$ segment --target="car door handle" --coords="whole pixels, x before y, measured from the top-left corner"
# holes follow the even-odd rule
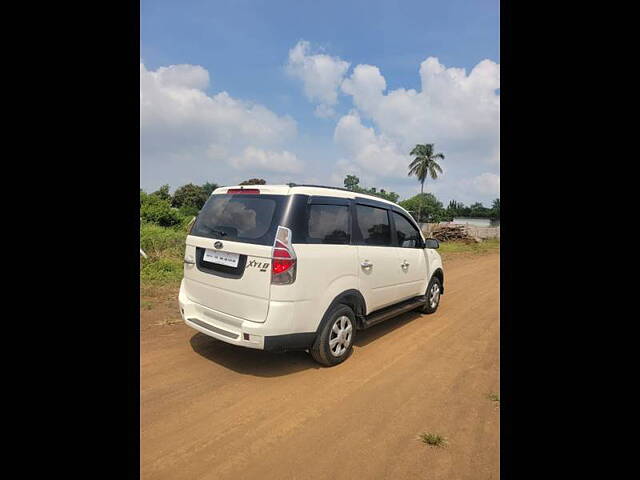
[[[365,260],[361,263],[361,267],[364,268],[369,268],[373,266],[374,265],[367,260]]]

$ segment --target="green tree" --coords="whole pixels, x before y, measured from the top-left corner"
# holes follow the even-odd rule
[[[434,180],[438,179],[438,174],[442,174],[442,169],[436,160],[444,160],[445,158],[444,154],[434,152],[434,144],[417,144],[410,153],[411,156],[416,156],[409,166],[409,176],[415,175],[421,183],[421,193],[423,193],[425,182],[428,175]]]
[[[492,218],[500,220],[500,199],[498,198],[492,201]]]
[[[421,185],[421,194],[424,194],[424,186],[427,176],[431,176],[434,181],[438,178],[438,174],[442,174],[442,169],[436,160],[444,160],[445,156],[441,152],[435,153],[434,150],[434,144],[417,144],[410,153],[410,155],[415,157],[409,166],[408,176],[416,175]],[[420,212],[418,212],[418,216],[420,217]]]
[[[214,190],[218,188],[219,188],[219,184],[207,182],[201,186],[205,194],[206,194],[208,198]]]
[[[168,200],[165,200],[156,195],[148,195],[141,191],[140,217],[143,221],[153,223],[165,227],[170,227],[180,223],[180,217],[177,211],[173,208]]]
[[[387,192],[383,189],[380,189],[380,192],[377,194],[382,198],[384,198],[395,203],[397,203],[399,196],[397,193],[393,192]]]
[[[398,200],[399,196],[396,192],[388,192],[381,188],[379,192],[376,187],[372,187],[368,189],[359,186],[359,178],[353,175],[347,175],[344,180],[344,185],[348,190],[352,191],[371,195],[386,199],[395,203]]]
[[[156,191],[151,194],[156,196],[163,200],[171,200],[171,196],[169,192],[169,188],[170,188],[168,184],[164,184],[166,185],[163,185]]]
[[[344,187],[348,189],[349,190],[354,190],[354,188],[358,187],[359,183],[359,179],[357,176],[353,175],[347,175],[344,180]]]
[[[426,222],[435,223],[443,221],[446,219],[447,213],[443,207],[443,205],[433,194],[427,193],[421,193],[400,202],[399,205],[412,214],[412,215],[417,222]]]
[[[451,200],[448,205],[445,211],[445,221],[451,221],[458,216],[462,216],[462,213],[465,207],[463,203],[455,201],[456,200]]]
[[[172,206],[177,208],[186,207],[195,207],[200,210],[208,198],[208,196],[205,190],[202,186],[199,186],[189,183],[178,188],[174,193],[172,200]]]
[[[258,178],[251,178],[253,179],[246,180],[238,184],[241,185],[264,185],[267,183],[266,180]]]
[[[479,202],[476,202],[469,207],[469,212],[468,216],[473,217],[483,218],[487,218],[491,216],[492,210],[483,206],[483,204]]]

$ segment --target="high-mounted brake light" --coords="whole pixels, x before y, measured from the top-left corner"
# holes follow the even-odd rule
[[[285,227],[278,226],[278,228],[272,251],[272,260],[271,283],[283,285],[294,283],[296,276],[296,256],[291,241],[291,230]]]
[[[226,194],[260,194],[260,190],[258,189],[228,189]]]

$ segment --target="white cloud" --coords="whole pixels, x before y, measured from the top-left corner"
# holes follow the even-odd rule
[[[409,159],[408,153],[416,143],[435,143],[437,151],[445,153],[446,158],[441,164],[451,166],[454,173],[457,167],[464,168],[481,165],[499,165],[499,126],[500,98],[496,91],[500,85],[500,66],[490,60],[484,60],[477,64],[468,75],[461,68],[446,68],[435,57],[430,57],[420,64],[421,91],[399,88],[386,93],[386,81],[377,67],[370,65],[359,65],[354,68],[352,75],[343,82],[341,91],[352,96],[354,104],[363,118],[371,121],[376,129],[369,129],[369,141],[362,143],[357,151],[346,149],[346,153],[357,163],[367,163],[365,151],[383,144],[389,156],[389,164],[399,167],[392,175],[399,177],[406,176],[406,164]],[[344,136],[338,131],[345,128],[342,118],[337,124],[335,135],[336,141]],[[382,161],[373,156],[369,165],[376,170]],[[389,175],[392,168],[388,165],[380,175]],[[406,159],[404,164],[397,159],[402,156]],[[353,121],[346,116],[347,125]]]
[[[250,146],[245,148],[241,155],[230,158],[230,164],[239,169],[246,170],[270,171],[282,173],[298,173],[302,171],[303,166],[301,161],[297,159],[296,155],[285,150],[281,152],[266,151]]]
[[[489,173],[484,173],[478,176],[477,176],[471,180],[471,184],[474,190],[478,193],[485,196],[491,196],[489,195],[499,196],[500,192],[500,176],[495,174]]]
[[[234,98],[225,91],[210,95],[205,91],[210,83],[209,72],[201,66],[187,65],[173,65],[149,71],[141,61],[140,66],[140,139],[141,168],[150,170],[149,177],[155,176],[165,178],[170,174],[176,178],[176,184],[181,177],[175,172],[204,172],[211,177],[221,178],[219,170],[231,156],[238,155],[248,147],[276,150],[296,135],[296,123],[291,117],[278,115],[261,105]],[[282,152],[282,158],[288,158],[288,152]]]
[[[335,129],[334,138],[336,143],[354,163],[364,170],[369,170],[376,176],[391,176],[402,166],[406,166],[408,157],[403,156],[397,149],[396,144],[384,135],[376,135],[373,128],[363,126],[360,117],[357,112],[353,111],[340,119]]]
[[[384,90],[386,90],[386,82],[384,78],[377,67],[369,65],[357,65],[354,70],[350,78],[346,78],[341,85],[343,92],[352,96],[355,104],[361,111],[371,116],[382,99]]]
[[[338,103],[338,89],[351,63],[342,60],[338,57],[332,57],[323,53],[311,54],[309,41],[300,40],[289,52],[288,62],[286,66],[287,73],[302,80],[305,94],[310,101],[318,103],[315,114],[320,117],[330,117],[335,114],[333,107]]]
[[[353,97],[354,104],[362,114],[373,122],[379,132],[395,142],[399,152],[408,152],[415,143],[435,143],[438,149],[448,151],[453,162],[459,157],[470,158],[475,162],[498,163],[499,159],[500,97],[495,91],[500,87],[500,66],[490,60],[483,60],[467,75],[463,68],[445,68],[435,57],[429,57],[420,65],[421,91],[397,89],[385,94],[386,83],[378,68],[370,65],[358,65],[351,76],[342,83],[342,90]]]

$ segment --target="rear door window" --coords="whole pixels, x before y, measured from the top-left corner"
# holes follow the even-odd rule
[[[273,243],[278,222],[281,206],[284,201],[284,196],[268,195],[256,195],[240,194],[234,195],[211,195],[198,215],[190,235],[249,243],[268,245]]]
[[[360,232],[362,240],[365,245],[382,246],[391,246],[391,233],[388,214],[387,210],[385,209],[357,204],[357,226]]]
[[[312,204],[309,208],[308,235],[308,239],[310,243],[342,244],[350,244],[349,216],[349,207],[345,205],[316,205]]]
[[[393,212],[395,226],[399,247],[408,248],[416,248],[419,244],[420,235],[418,231],[403,215]]]

